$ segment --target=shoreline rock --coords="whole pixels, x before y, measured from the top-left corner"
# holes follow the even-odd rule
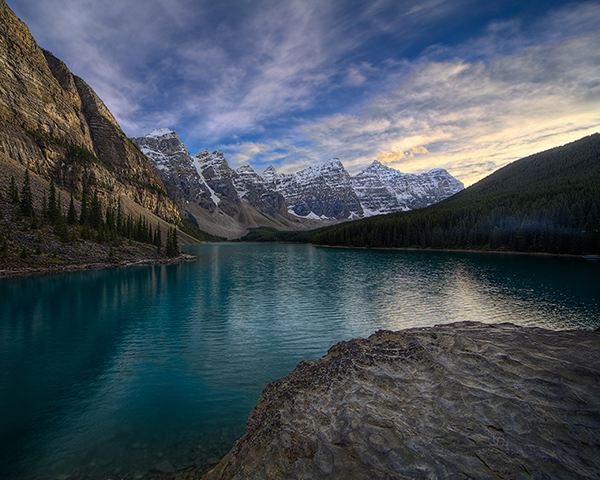
[[[318,362],[302,362],[287,376],[267,385],[248,420],[245,434],[205,479],[346,478],[597,478],[600,474],[600,331],[556,331],[505,324],[491,325],[469,322],[395,332],[380,331],[367,338],[338,343]]]
[[[171,258],[153,258],[144,259],[108,262],[91,262],[87,263],[59,264],[36,268],[34,267],[26,267],[11,269],[0,269],[0,278],[12,276],[22,276],[38,274],[58,273],[82,270],[112,268],[145,265],[171,264],[184,263],[194,261],[199,257],[182,253],[179,256]]]

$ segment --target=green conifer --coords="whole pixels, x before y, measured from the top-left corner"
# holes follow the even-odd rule
[[[157,223],[157,226],[154,235],[154,244],[157,248],[158,251],[160,251],[162,244],[161,233],[160,224]]]
[[[95,191],[90,204],[89,219],[90,226],[98,230],[103,226],[102,211],[101,205],[99,200],[97,191]]]
[[[18,191],[14,177],[14,176],[11,175],[11,179],[9,189],[9,193],[12,203],[17,204],[19,203],[19,196]]]
[[[69,208],[67,215],[67,223],[70,225],[75,225],[77,222],[77,213],[74,204],[73,194],[71,192]]]
[[[23,184],[21,192],[21,199],[19,204],[20,208],[20,212],[22,216],[29,217],[33,217],[34,214],[32,192],[31,193],[30,182],[29,171],[28,168],[25,172],[24,177]]]
[[[169,230],[167,235],[166,254],[170,257],[174,257],[179,255],[179,249],[177,235],[177,231],[174,227]]]
[[[52,224],[56,224],[58,220],[59,214],[59,210],[56,197],[56,190],[53,180],[50,185],[47,209],[47,217],[48,221]]]

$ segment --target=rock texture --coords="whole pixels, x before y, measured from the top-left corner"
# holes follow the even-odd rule
[[[245,434],[205,479],[261,479],[342,478],[421,479],[598,478],[600,474],[600,331],[552,331],[509,324],[489,325],[466,322],[429,328],[418,328],[396,332],[380,331],[368,338],[338,343],[318,362],[301,362],[289,375],[266,386],[257,405],[249,417]]]
[[[4,0],[0,0],[0,152],[49,181],[77,194],[90,187],[101,190],[101,197],[105,203],[114,203],[122,197],[126,197],[166,221],[180,221],[179,210],[166,193],[165,187],[151,164],[121,130],[114,118],[98,96],[82,79],[72,75],[64,63],[37,45],[26,25],[15,16]]]
[[[273,167],[269,167],[263,174],[266,184],[269,188],[282,194],[288,205],[288,211],[297,216],[318,219],[346,219],[361,218],[364,213],[359,199],[353,189],[351,177],[348,173],[339,159],[334,158],[321,165],[313,166],[294,174],[285,175],[277,173]]]

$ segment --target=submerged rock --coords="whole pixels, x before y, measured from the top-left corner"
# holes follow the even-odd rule
[[[318,362],[301,362],[289,375],[266,386],[257,405],[249,416],[245,434],[213,470],[206,475],[205,479],[328,478],[598,478],[600,474],[600,331],[555,331],[504,324],[494,325],[466,322],[427,328],[417,328],[396,332],[380,331],[368,338],[338,343]]]

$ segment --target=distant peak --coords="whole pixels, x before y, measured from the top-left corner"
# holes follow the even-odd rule
[[[145,136],[148,137],[162,137],[171,134],[175,134],[176,136],[176,132],[169,130],[171,129],[165,128],[159,128],[157,129],[153,129],[150,133]]]
[[[277,173],[276,169],[272,166],[268,166],[263,172],[263,174],[273,174]]]
[[[339,158],[335,157],[334,158],[330,158],[325,164],[328,165],[326,164],[342,165],[342,163]]]
[[[254,171],[250,165],[248,164],[244,164],[242,165],[236,169],[236,172],[240,173],[244,172],[245,173],[254,173]]]
[[[368,168],[373,169],[378,169],[386,166],[379,161],[378,160],[374,160],[369,166]]]

